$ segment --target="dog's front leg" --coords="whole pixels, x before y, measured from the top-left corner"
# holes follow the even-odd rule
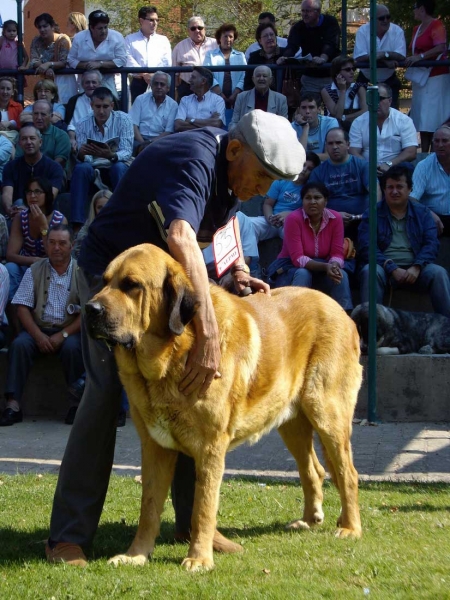
[[[142,434],[138,419],[134,413],[133,418],[141,437],[142,453],[142,487],[141,510],[138,529],[132,544],[126,553],[117,555],[107,562],[116,566],[120,564],[131,564],[141,566],[145,564],[155,548],[155,538],[159,535],[160,519],[174,473],[178,453],[161,447],[144,431]]]
[[[220,487],[225,466],[225,458],[228,440],[221,440],[202,449],[200,455],[194,458],[196,470],[196,479],[194,503],[191,526],[191,540],[188,555],[182,564],[187,571],[196,571],[202,569],[209,570],[214,567],[213,556],[213,541],[216,525],[216,517],[218,508]]]

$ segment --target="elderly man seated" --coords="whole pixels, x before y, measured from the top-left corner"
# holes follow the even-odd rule
[[[444,125],[437,129],[433,137],[433,147],[434,153],[430,154],[427,158],[417,164],[413,176],[413,185],[412,198],[420,202],[429,208],[433,212],[435,221],[438,228],[438,233],[446,236],[450,236],[450,126]]]
[[[392,91],[389,86],[383,83],[379,85],[379,103],[377,111],[377,170],[380,177],[392,166],[402,164],[413,170],[411,162],[415,160],[417,155],[417,132],[411,119],[406,115],[391,107],[392,99]],[[369,111],[354,120],[350,130],[350,154],[369,160]]]
[[[402,166],[396,166],[389,169],[382,178],[381,184],[385,197],[378,206],[377,215],[377,303],[382,304],[385,290],[388,283],[394,288],[404,288],[428,292],[435,312],[450,317],[450,282],[446,269],[435,264],[439,247],[436,227],[429,209],[416,202],[411,201],[412,176],[409,168]],[[359,230],[359,257],[365,265],[361,273],[361,302],[368,302],[369,296],[369,212],[365,211]]]
[[[168,96],[171,80],[170,75],[161,71],[157,71],[153,76],[151,83],[151,92],[145,93],[137,96],[130,110],[130,116],[133,122],[134,134],[134,148],[145,147],[147,141],[149,144],[159,138],[174,132],[174,123],[178,108],[177,102]]]
[[[0,418],[0,426],[11,426],[23,420],[20,404],[25,384],[34,359],[39,354],[59,354],[68,386],[76,381],[84,372],[81,349],[80,326],[80,315],[68,315],[67,308],[69,304],[80,304],[78,292],[78,270],[76,261],[71,257],[72,244],[71,233],[66,225],[58,225],[49,231],[46,243],[48,258],[38,261],[28,269],[12,301],[18,308],[18,316],[24,330],[14,339],[9,350],[9,362],[5,389],[6,407]],[[76,409],[75,405],[70,408],[65,421],[72,422]]]
[[[252,90],[240,93],[237,97],[231,122],[229,126],[230,131],[235,127],[243,115],[255,109],[259,109],[288,118],[288,110],[287,101],[285,96],[270,89],[273,78],[271,69],[268,66],[262,65],[255,68],[252,78],[254,86]]]
[[[226,122],[225,113],[225,102],[221,97],[210,91],[213,84],[214,78],[211,71],[203,67],[194,67],[190,80],[191,95],[185,96],[181,99],[175,121],[175,131],[178,132],[190,130],[208,126],[222,128]]]

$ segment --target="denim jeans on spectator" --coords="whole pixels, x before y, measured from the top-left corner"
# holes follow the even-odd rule
[[[26,266],[22,266],[12,262],[7,262],[5,266],[9,274],[10,282],[9,298],[8,301],[11,302],[19,286],[26,271],[30,267]]]
[[[7,379],[5,387],[5,396],[12,397],[20,403],[27,379],[35,357],[40,354],[37,344],[30,334],[25,331],[21,331],[11,344],[9,349]],[[71,335],[64,340],[58,352],[63,368],[66,381],[68,386],[80,377],[84,370],[81,347],[81,337],[79,332]],[[44,328],[43,332],[49,336],[61,330],[59,329],[50,330]]]
[[[320,291],[328,295],[341,305],[345,310],[349,310],[353,308],[348,276],[346,272],[341,269],[342,275],[342,280],[340,284],[336,284],[327,276],[325,272],[316,272],[310,271],[305,268],[299,268],[293,267],[277,276],[274,287],[279,287],[292,285],[302,287],[306,287]],[[314,258],[314,261],[326,263],[326,260]]]
[[[428,264],[422,269],[420,274],[415,283],[402,285],[397,283],[393,277],[388,277],[381,266],[377,264],[377,303],[382,304],[385,290],[388,283],[395,289],[401,288],[429,293],[434,311],[445,316],[450,317],[450,281],[447,272],[443,267],[433,264]],[[360,274],[360,280],[361,302],[368,302],[369,298],[369,265],[365,265]]]
[[[76,165],[72,174],[71,185],[71,222],[80,224],[85,222],[86,218],[86,213],[87,201],[91,184],[95,181],[95,169],[90,162],[81,162]],[[122,161],[118,161],[108,168],[113,192],[121,178],[129,167]]]

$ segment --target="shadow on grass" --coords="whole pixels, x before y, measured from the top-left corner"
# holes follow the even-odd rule
[[[0,528],[0,538],[2,542],[0,546],[0,565],[9,564],[21,564],[45,559],[45,546],[48,536],[48,529],[35,529],[31,531],[22,531],[9,528]],[[92,548],[85,548],[88,557],[92,560],[107,560],[116,554],[125,552],[130,545],[136,532],[137,526],[123,523],[104,523],[99,526]],[[284,531],[285,523],[275,521],[265,525],[243,528],[220,528],[221,533],[233,541],[238,542],[247,538],[252,538]],[[174,547],[174,524],[162,522],[161,527],[161,532],[156,541],[156,546],[160,548],[164,546]],[[155,560],[178,564],[180,561],[179,557],[163,556],[159,555]],[[185,547],[187,552],[188,544],[176,544]]]

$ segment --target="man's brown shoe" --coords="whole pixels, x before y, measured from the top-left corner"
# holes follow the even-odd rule
[[[87,559],[82,549],[79,545],[72,543],[66,543],[62,542],[56,544],[52,549],[47,542],[45,549],[46,556],[48,563],[64,563],[72,566],[85,567],[87,566]]]
[[[217,552],[226,553],[235,553],[242,552],[243,548],[240,544],[232,542],[224,536],[217,530],[215,530],[213,541],[213,550]],[[174,540],[178,543],[190,543],[190,533],[175,533]]]

